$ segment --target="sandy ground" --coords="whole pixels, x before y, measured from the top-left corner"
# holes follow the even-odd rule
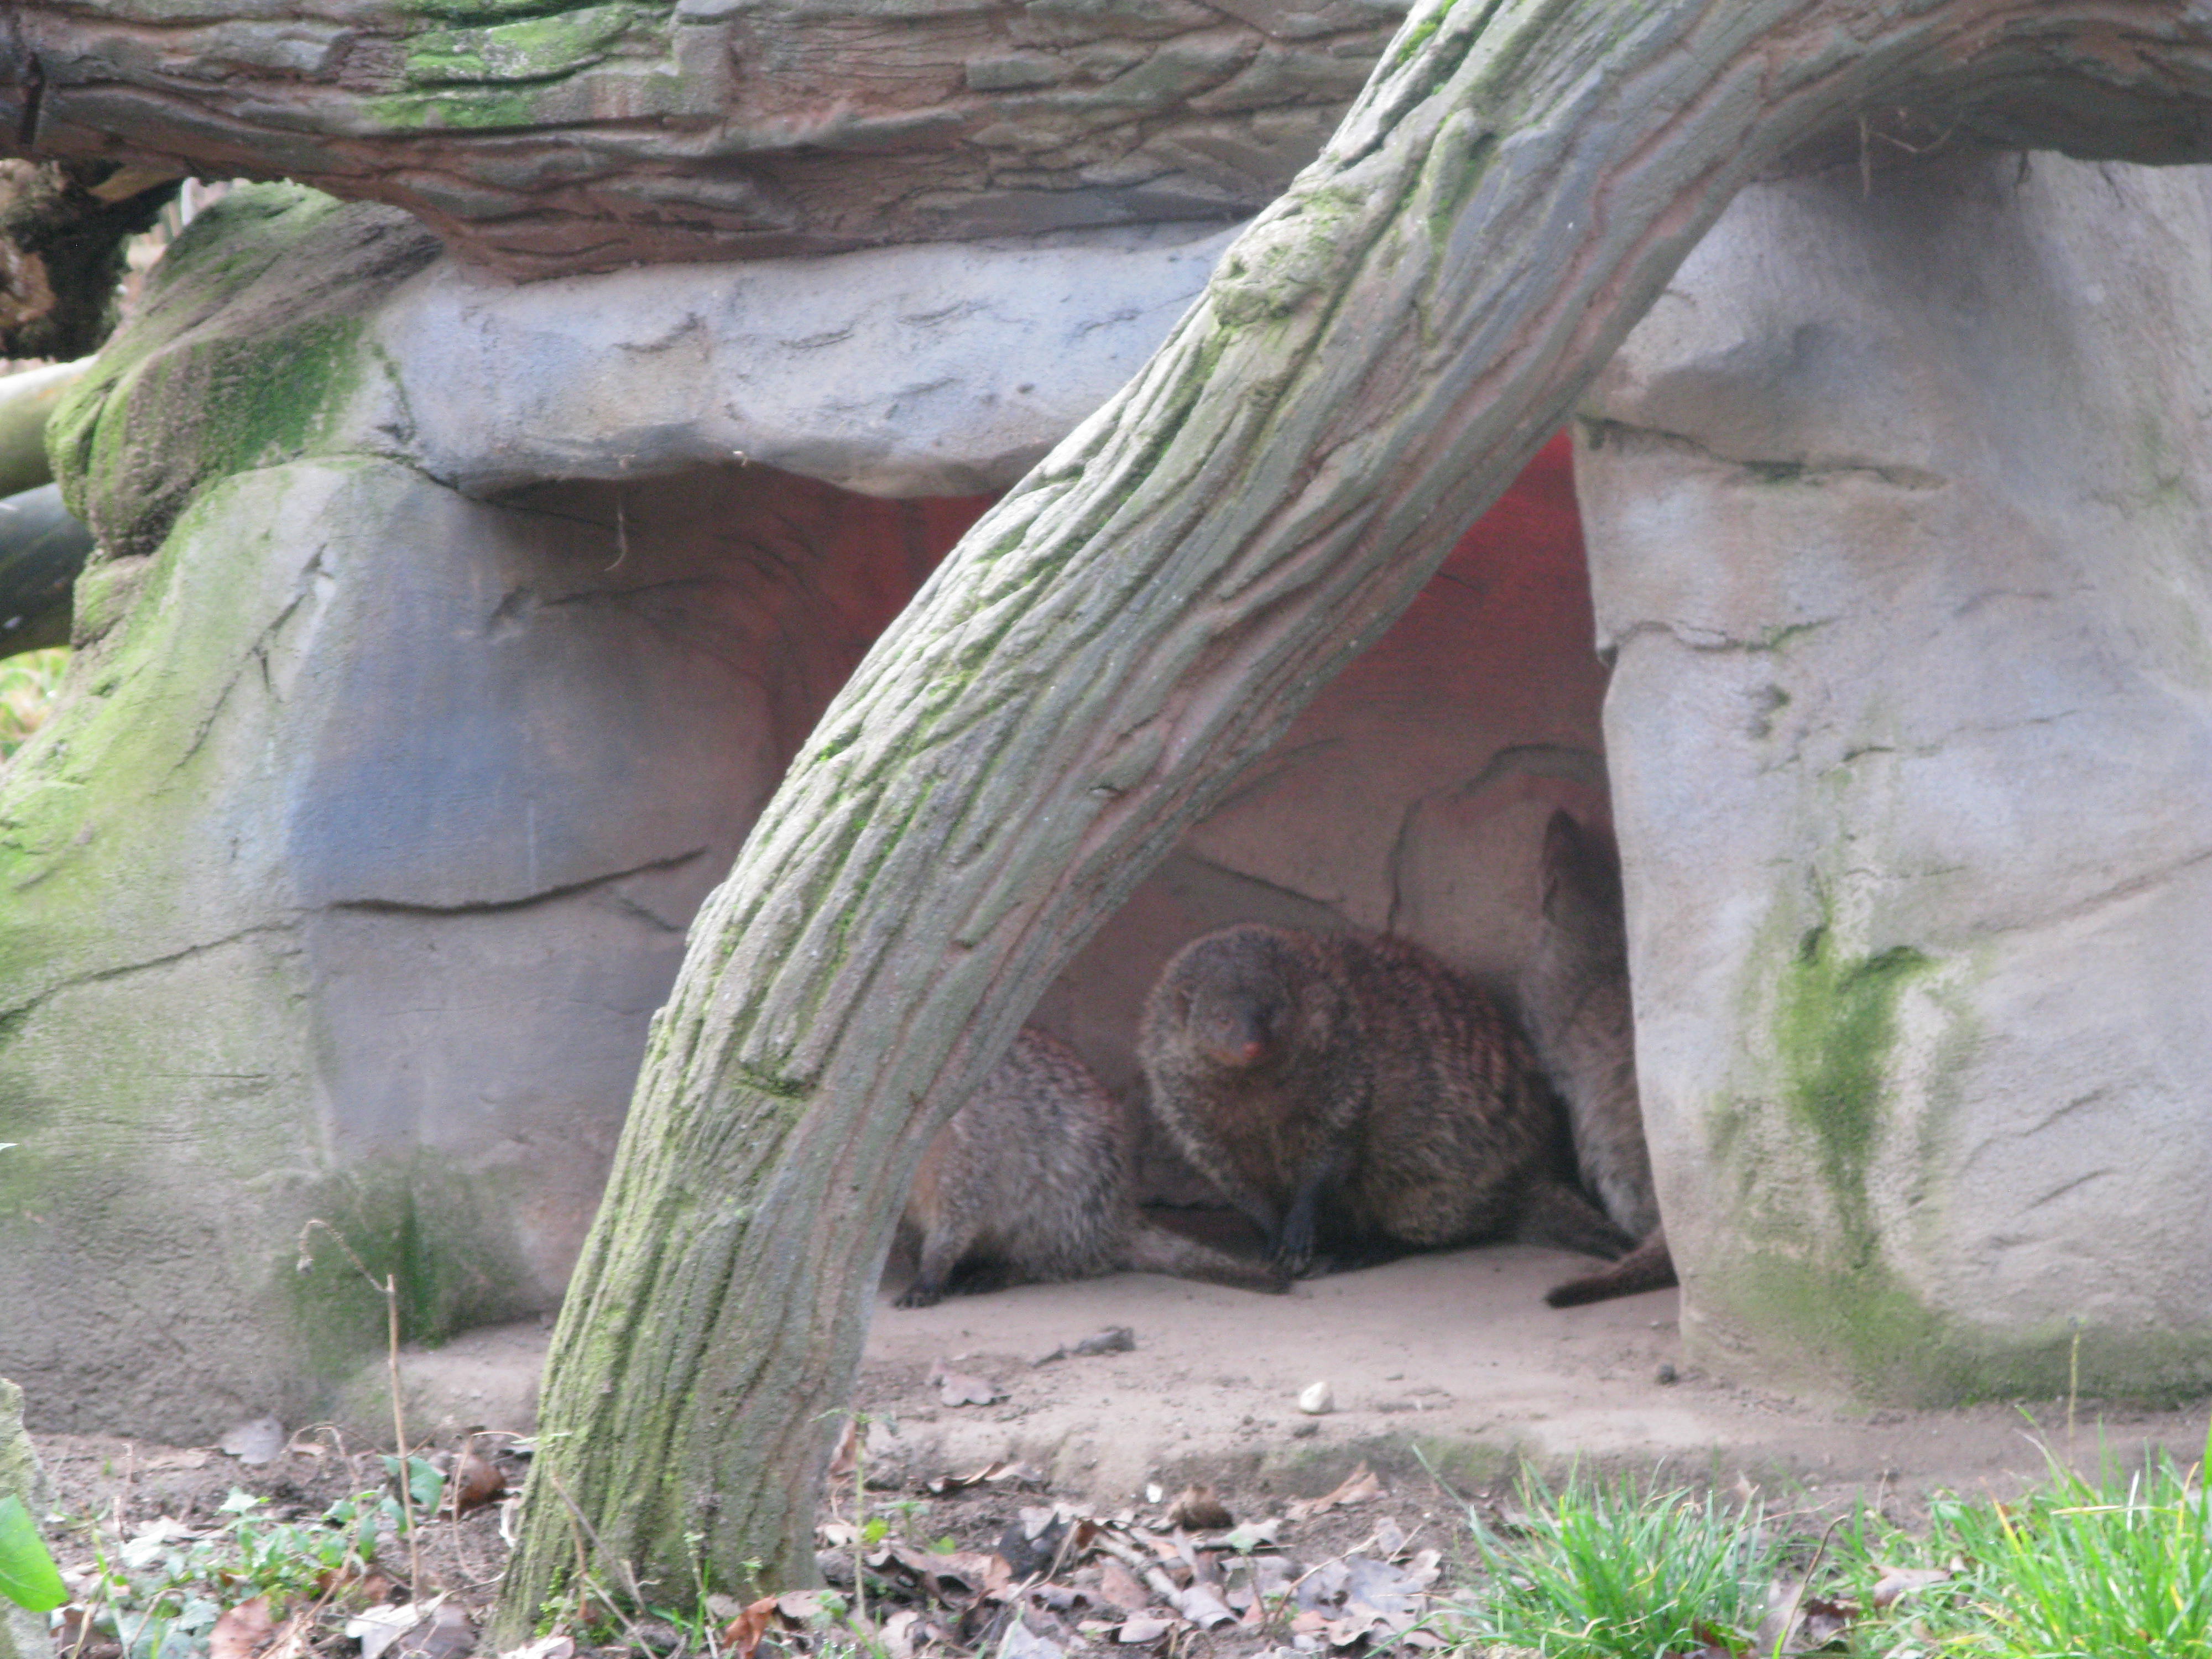
[[[1930,1490],[2005,1493],[2044,1471],[2039,1441],[2066,1449],[2064,1402],[2003,1403],[1936,1413],[1882,1410],[1741,1388],[1700,1374],[1681,1357],[1672,1290],[1566,1311],[1544,1306],[1542,1291],[1588,1266],[1584,1259],[1533,1247],[1500,1246],[1433,1255],[1304,1283],[1279,1297],[1138,1274],[952,1298],[930,1310],[899,1310],[882,1295],[868,1342],[856,1403],[879,1420],[871,1437],[872,1480],[909,1486],[1011,1459],[1031,1464],[1059,1496],[1109,1504],[1128,1502],[1152,1482],[1295,1495],[1322,1492],[1363,1459],[1402,1484],[1435,1475],[1455,1490],[1500,1489],[1524,1458],[1556,1472],[1566,1465],[1676,1471],[1684,1480],[1836,1497],[1857,1490],[1912,1501]],[[405,1362],[414,1418],[453,1427],[526,1427],[547,1333],[533,1324],[472,1334]],[[2206,1409],[2158,1413],[2083,1405],[2073,1445],[2094,1461],[2100,1427],[2112,1449],[2132,1459],[2148,1439],[2192,1462],[2205,1446]],[[1003,1397],[991,1405],[947,1406],[931,1374],[946,1369],[994,1384]],[[1115,1326],[1132,1332],[1133,1350],[1034,1364],[1036,1358]],[[1320,1417],[1298,1411],[1299,1391],[1326,1381],[1336,1407]]]
[[[1509,1516],[1524,1462],[1556,1475],[1574,1464],[1723,1489],[1804,1532],[1863,1498],[1906,1527],[1921,1522],[1931,1492],[2006,1497],[2045,1474],[2044,1443],[2069,1447],[2064,1403],[1931,1413],[1877,1411],[1740,1389],[1700,1375],[1680,1357],[1673,1291],[1561,1312],[1543,1306],[1541,1292],[1587,1262],[1534,1247],[1495,1247],[1418,1258],[1304,1283],[1282,1297],[1138,1275],[968,1297],[911,1311],[881,1296],[857,1394],[868,1423],[862,1462],[828,1492],[823,1517],[833,1525],[882,1518],[918,1549],[937,1540],[1016,1559],[1042,1504],[1075,1503],[1132,1527],[1158,1522],[1186,1486],[1207,1486],[1240,1522],[1279,1516],[1295,1576],[1362,1552],[1409,1563],[1415,1546],[1443,1552],[1444,1596],[1472,1571],[1466,1504]],[[68,1516],[65,1568],[90,1564],[89,1520],[102,1517],[117,1540],[164,1516],[210,1528],[234,1485],[266,1497],[271,1520],[313,1516],[332,1498],[378,1485],[380,1462],[367,1448],[383,1401],[381,1364],[354,1390],[369,1415],[361,1434],[301,1433],[275,1462],[249,1467],[215,1449],[163,1448],[97,1436],[39,1438]],[[474,1429],[527,1431],[549,1329],[536,1322],[471,1333],[441,1349],[403,1357],[411,1427],[452,1450]],[[427,1528],[415,1596],[437,1590],[481,1613],[505,1555],[495,1510]],[[2091,1465],[2103,1445],[2130,1462],[2154,1443],[2191,1462],[2205,1446],[2206,1410],[2142,1413],[2084,1405],[2070,1444]],[[1280,1652],[1281,1629],[1265,1622],[1176,1638],[1182,1659],[1253,1659]],[[1369,1502],[1302,1519],[1287,1500],[1327,1492],[1364,1462],[1381,1478]],[[922,1604],[913,1616],[955,1620],[957,1642],[991,1649],[1003,1608]],[[1127,1350],[1038,1359],[1116,1327],[1129,1333]],[[827,1532],[830,1582],[849,1585],[852,1559]],[[1074,1593],[1096,1595],[1103,1582],[1095,1564],[1067,1575]],[[1326,1382],[1334,1408],[1310,1415],[1299,1394]],[[630,1659],[675,1643],[675,1631],[654,1626]],[[314,1653],[347,1651],[332,1616]],[[110,1640],[87,1647],[84,1659],[122,1659]],[[490,1436],[471,1443],[495,1456],[505,1443]],[[380,1571],[412,1577],[391,1552]],[[948,1404],[947,1388],[984,1403]]]

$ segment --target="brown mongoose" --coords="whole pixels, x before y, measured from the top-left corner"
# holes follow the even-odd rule
[[[1636,1071],[1621,877],[1617,854],[1609,842],[1560,810],[1547,823],[1540,861],[1541,918],[1534,951],[1522,987],[1522,1012],[1545,1070],[1566,1107],[1582,1177],[1615,1223],[1641,1243],[1603,1272],[1556,1286],[1546,1298],[1553,1306],[1570,1306],[1677,1283],[1659,1214],[1641,1115]]]
[[[1204,935],[1170,960],[1146,999],[1138,1043],[1157,1115],[1198,1170],[1266,1233],[1275,1261],[1289,1273],[1308,1271],[1321,1248],[1353,1258],[1509,1237],[1612,1256],[1631,1243],[1568,1184],[1565,1128],[1525,1040],[1491,996],[1420,948],[1395,939],[1315,935],[1249,923]]]
[[[1130,1139],[1122,1109],[1069,1047],[1034,1027],[1024,1027],[1007,1054],[925,1150],[901,1224],[915,1245],[919,1268],[899,1307],[932,1306],[951,1292],[1092,1276],[1126,1267],[1278,1292],[1288,1287],[1283,1275],[1262,1263],[1237,1258],[1144,1221],[1135,1205],[1129,1176]]]

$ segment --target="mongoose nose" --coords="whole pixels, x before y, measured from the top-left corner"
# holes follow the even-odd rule
[[[1249,1038],[1235,1048],[1232,1055],[1238,1064],[1250,1065],[1257,1062],[1266,1052],[1266,1044],[1261,1038]]]

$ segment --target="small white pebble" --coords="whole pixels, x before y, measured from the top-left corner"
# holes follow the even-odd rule
[[[1313,1382],[1300,1392],[1297,1400],[1297,1410],[1308,1415],[1316,1416],[1328,1413],[1335,1408],[1333,1390],[1328,1380]]]

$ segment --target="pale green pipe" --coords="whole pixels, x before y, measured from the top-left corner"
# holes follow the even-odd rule
[[[43,438],[45,422],[66,389],[87,370],[93,360],[88,358],[35,368],[0,378],[0,497],[52,483],[52,476]]]

